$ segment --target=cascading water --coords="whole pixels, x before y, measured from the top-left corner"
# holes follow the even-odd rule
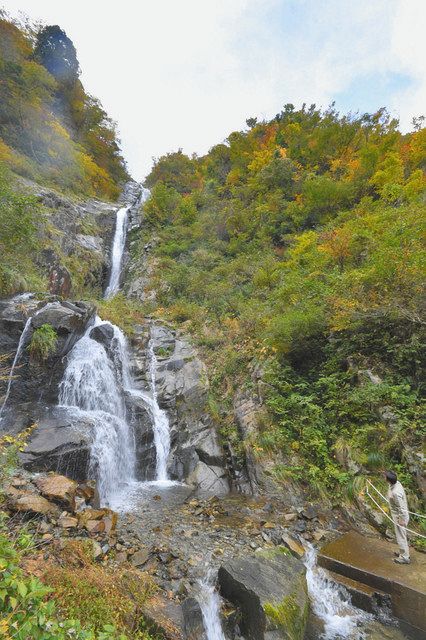
[[[65,407],[79,420],[87,421],[92,426],[92,440],[90,461],[92,474],[96,475],[101,504],[110,504],[112,499],[128,484],[135,481],[135,448],[132,430],[126,419],[126,411],[121,384],[127,385],[129,370],[124,334],[115,325],[104,323],[97,317],[94,324],[89,327],[83,337],[75,344],[68,357],[68,362],[60,388],[59,404]],[[114,354],[114,364],[110,359],[104,347],[89,335],[93,328],[101,324],[108,324],[113,328],[114,334],[110,344]]]
[[[130,206],[126,206],[118,209],[116,216],[116,224],[111,255],[111,271],[108,285],[105,291],[104,297],[109,298],[115,295],[119,290],[122,262],[126,239],[127,218]]]
[[[220,617],[220,599],[210,575],[209,575],[198,583],[198,589],[197,598],[202,612],[203,618],[204,626],[208,640],[226,640],[222,628]]]
[[[152,398],[150,403],[150,407],[152,412],[153,424],[154,442],[156,450],[156,480],[160,482],[168,481],[167,463],[170,450],[170,430],[169,421],[166,412],[159,407],[156,386],[156,378],[157,360],[151,340],[148,350],[149,358],[149,366],[150,382]]]
[[[315,549],[310,545],[307,549],[305,555],[306,576],[309,594],[313,611],[322,622],[324,626],[324,632],[321,636],[322,640],[363,640],[366,636],[363,627],[372,620],[372,616],[352,605],[349,593],[345,589],[328,578],[325,571],[317,566]]]

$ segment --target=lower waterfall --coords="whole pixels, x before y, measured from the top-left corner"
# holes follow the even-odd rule
[[[126,486],[136,480],[135,475],[136,461],[133,431],[127,421],[122,383],[125,387],[129,375],[125,339],[119,328],[109,323],[114,332],[112,346],[115,363],[111,361],[104,346],[89,336],[94,327],[104,323],[97,317],[94,324],[90,325],[81,339],[75,344],[69,355],[66,369],[60,387],[59,404],[69,409],[70,413],[79,419],[85,419],[93,428],[90,461],[90,473],[96,477],[101,504],[110,504],[112,498]]]
[[[202,612],[204,627],[206,632],[207,640],[225,640],[225,636],[223,632],[220,617],[220,598],[209,575],[199,582],[197,597]]]

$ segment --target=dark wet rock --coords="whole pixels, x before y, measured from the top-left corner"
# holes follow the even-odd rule
[[[307,505],[301,512],[302,517],[308,520],[311,520],[317,517],[318,513],[318,510],[312,505]]]
[[[183,602],[182,607],[184,626],[184,631],[186,640],[207,640],[207,636],[205,630],[201,608],[199,603],[195,598],[191,597]]]
[[[114,330],[112,326],[108,323],[104,323],[94,327],[90,332],[90,338],[97,341],[104,346],[108,347],[110,343],[114,336]]]
[[[78,419],[64,411],[58,410],[40,421],[36,429],[31,436],[27,446],[20,456],[24,468],[33,471],[46,471],[53,470],[63,474],[70,478],[80,481],[86,480],[89,466],[91,425],[82,418]]]
[[[144,619],[158,632],[167,640],[184,640],[183,619],[182,610],[180,606],[160,595],[155,595],[144,603],[141,608],[141,612]]]
[[[273,637],[291,640],[302,640],[306,625],[308,610],[308,601],[305,568],[299,560],[278,552],[268,552],[249,557],[231,560],[220,567],[218,577],[221,594],[241,611],[241,633],[250,640],[262,640],[269,637],[269,633],[273,632]]]

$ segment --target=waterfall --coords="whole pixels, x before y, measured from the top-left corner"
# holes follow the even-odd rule
[[[90,456],[91,473],[97,477],[98,488],[102,504],[110,504],[112,499],[127,485],[135,481],[135,470],[136,462],[133,432],[126,419],[126,409],[121,384],[126,385],[129,374],[128,356],[124,336],[118,327],[107,322],[113,329],[114,333],[111,343],[113,354],[113,361],[109,358],[105,347],[89,336],[93,327],[104,323],[97,317],[94,325],[89,326],[82,338],[75,344],[68,357],[68,361],[60,387],[59,404],[68,408],[72,416],[79,420],[88,422],[92,428],[92,440]]]
[[[17,349],[8,378],[7,386],[6,391],[3,402],[0,408],[0,422],[3,412],[3,411],[9,397],[14,376],[14,372],[17,364],[19,360],[27,338],[27,336],[31,329],[31,325],[32,315],[26,321],[24,328],[22,332],[19,340]]]
[[[314,613],[324,623],[324,632],[321,640],[362,640],[365,636],[361,625],[372,620],[372,616],[352,605],[350,595],[345,589],[328,578],[327,573],[322,569],[317,567],[315,549],[309,544],[305,556],[306,575],[309,595]]]
[[[153,421],[154,442],[156,450],[156,480],[161,482],[168,481],[167,464],[170,451],[170,428],[168,418],[166,412],[159,407],[156,386],[156,378],[157,360],[151,340],[148,349],[149,361],[149,369],[151,393],[152,395],[151,406]]]
[[[127,218],[128,212],[131,206],[126,206],[118,209],[116,216],[116,224],[111,255],[111,269],[109,281],[104,297],[109,298],[113,296],[118,292],[119,288],[122,263],[123,255],[125,246],[126,236]]]
[[[220,599],[210,575],[209,575],[198,583],[198,589],[197,598],[202,612],[204,625],[207,637],[208,640],[226,640],[222,628],[220,617]]]

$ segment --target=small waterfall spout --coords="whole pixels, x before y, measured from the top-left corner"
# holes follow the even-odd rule
[[[199,602],[203,617],[204,626],[208,640],[226,640],[222,628],[220,617],[220,599],[213,582],[212,577],[209,575],[198,583],[199,590],[198,588],[197,598]]]
[[[14,373],[22,354],[26,342],[31,329],[31,323],[33,318],[37,316],[41,312],[54,305],[54,303],[47,303],[27,318],[22,332],[20,337],[15,355],[8,377],[6,391],[0,410],[0,423],[1,421],[3,412],[9,397],[14,377]],[[18,302],[26,300],[34,295],[30,293],[24,293],[16,296],[12,301]]]
[[[371,620],[372,616],[352,605],[349,593],[345,589],[328,578],[326,572],[316,565],[316,550],[310,545],[307,550],[305,556],[306,575],[309,595],[314,613],[324,623],[324,632],[321,636],[321,640],[364,640],[365,634],[362,627]]]
[[[104,298],[109,298],[115,295],[119,290],[122,262],[126,239],[127,218],[130,206],[126,206],[118,209],[116,216],[116,224],[111,256],[111,271],[108,285],[105,291]]]
[[[114,334],[111,344],[114,359],[109,358],[105,348],[89,335],[94,326],[102,324],[101,318],[96,318],[95,325],[90,326],[84,335],[74,346],[69,355],[68,362],[60,388],[59,404],[68,408],[70,412],[78,420],[87,421],[92,429],[91,462],[91,471],[97,478],[99,494],[103,504],[109,504],[122,488],[135,480],[135,444],[132,430],[127,421],[122,385],[126,386],[129,367],[125,339],[119,328],[112,324]]]
[[[167,469],[168,458],[170,451],[170,430],[169,421],[166,412],[159,407],[156,386],[156,378],[157,360],[151,340],[148,350],[149,358],[149,367],[150,383],[152,398],[150,405],[153,419],[153,424],[154,442],[156,450],[156,481],[163,482],[169,480]]]
[[[31,325],[32,315],[26,321],[25,325],[20,337],[17,349],[8,378],[7,386],[6,391],[3,402],[0,408],[0,421],[6,404],[9,397],[14,376],[14,372],[19,360],[26,341],[28,335],[31,329]]]

